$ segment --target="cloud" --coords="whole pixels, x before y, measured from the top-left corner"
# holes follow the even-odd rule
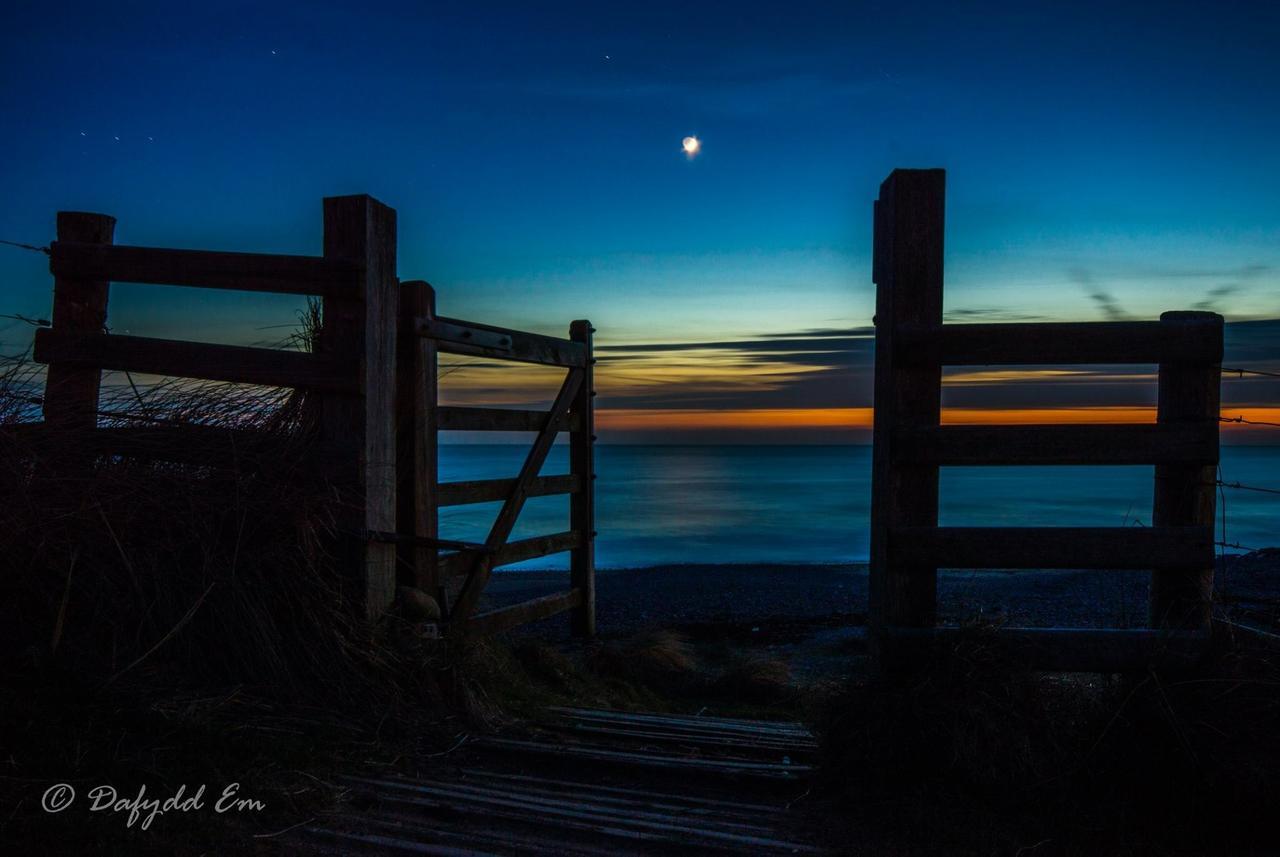
[[[1205,298],[1193,305],[1193,309],[1205,311],[1216,311],[1219,304],[1222,299],[1242,291],[1244,287],[1240,284],[1228,284],[1212,288],[1207,292]]]
[[[1089,298],[1093,300],[1108,321],[1122,321],[1131,320],[1132,316],[1123,310],[1114,295],[1096,283],[1091,273],[1083,269],[1074,268],[1067,271],[1069,279],[1081,286]]]
[[[599,409],[727,411],[866,408],[873,402],[874,330],[866,326],[778,332],[757,337],[686,342],[648,342],[597,346],[596,383]],[[1015,409],[1154,405],[1156,392],[1154,366],[1020,367],[959,367],[944,374],[943,403],[948,408]],[[551,400],[563,374],[541,373],[536,386],[514,382],[511,368],[495,363],[457,369],[442,386],[454,388],[450,402],[539,407]],[[1280,369],[1280,319],[1226,324],[1226,366]],[[1249,377],[1245,380],[1224,380],[1224,402],[1235,405],[1275,403],[1280,397],[1280,380]],[[956,312],[962,318],[1008,319],[1000,309],[978,308]],[[644,421],[645,426],[657,426],[661,419]]]

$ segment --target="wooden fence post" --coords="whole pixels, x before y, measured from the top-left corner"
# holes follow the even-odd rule
[[[1212,363],[1163,362],[1159,365],[1158,388],[1158,423],[1211,424],[1216,428],[1220,413],[1220,385],[1223,330],[1223,317],[1207,312],[1165,312],[1160,317],[1161,325],[1211,325],[1216,341],[1217,360]],[[1195,526],[1214,528],[1217,472],[1214,464],[1157,464],[1155,473],[1153,526]],[[1210,564],[1153,572],[1150,591],[1150,625],[1156,628],[1187,630],[1210,630],[1211,603],[1214,569]]]
[[[434,538],[438,536],[437,488],[438,480],[438,461],[436,412],[438,396],[438,351],[435,339],[418,334],[418,323],[435,318],[435,292],[426,281],[405,281],[400,286],[400,319],[397,364],[398,455],[397,532],[404,536]],[[422,544],[402,543],[398,550],[401,571],[412,572],[401,576],[401,582],[419,588],[439,601],[438,550]]]
[[[86,430],[96,427],[102,371],[96,367],[53,363],[47,367],[45,395],[42,406],[44,421],[55,429]],[[55,276],[52,315],[52,329],[60,333],[102,333],[106,323],[110,282]],[[112,244],[116,219],[104,214],[77,212],[57,212],[57,240],[61,243]],[[88,466],[89,461],[77,459],[75,451],[69,448],[56,465],[57,472],[70,472]]]
[[[350,296],[325,296],[319,348],[349,365],[359,375],[359,395],[325,394],[320,405],[320,431],[324,441],[344,451],[334,463],[334,476],[345,491],[344,513],[339,524],[347,548],[341,552],[358,576],[354,593],[369,618],[377,618],[393,603],[396,589],[396,545],[369,539],[369,531],[392,532],[396,527],[396,457],[395,369],[398,291],[396,271],[396,211],[366,195],[324,198],[324,257],[356,264],[359,279]]]
[[[896,461],[891,441],[895,430],[937,427],[940,417],[941,365],[935,361],[904,362],[895,355],[895,336],[905,328],[930,330],[942,326],[945,173],[942,169],[918,170],[897,169],[883,183],[874,210],[873,278],[876,283],[874,417],[869,603],[874,655],[881,671],[892,672],[898,658],[889,650],[888,631],[894,628],[931,628],[935,625],[937,568],[891,560],[888,541],[891,528],[902,526],[936,526],[938,509],[938,465]]]
[[[570,472],[582,482],[570,499],[571,530],[578,534],[580,541],[570,554],[571,587],[581,592],[580,604],[572,609],[570,617],[571,632],[574,636],[589,638],[596,634],[594,549],[595,527],[594,504],[595,471],[594,458],[594,429],[593,336],[594,330],[588,320],[575,320],[570,327],[570,340],[584,344],[585,351],[584,379],[571,406],[571,412],[581,417],[580,427],[570,436]]]

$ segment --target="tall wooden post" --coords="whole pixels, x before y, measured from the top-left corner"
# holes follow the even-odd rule
[[[585,346],[585,361],[583,382],[569,409],[581,421],[578,429],[570,434],[570,471],[582,483],[570,499],[571,529],[579,535],[579,545],[570,553],[571,586],[582,593],[580,603],[572,609],[570,617],[571,633],[579,638],[595,636],[594,501],[595,474],[594,453],[595,430],[594,426],[593,337],[594,330],[588,320],[576,320],[570,326],[570,339]]]
[[[929,464],[907,464],[894,459],[893,436],[896,429],[937,426],[940,418],[941,366],[935,361],[903,361],[895,351],[896,333],[904,328],[935,329],[942,325],[945,172],[940,169],[918,170],[897,169],[883,183],[874,210],[873,278],[876,283],[874,417],[869,605],[874,655],[881,670],[888,673],[899,667],[887,633],[893,628],[931,628],[935,625],[937,568],[891,560],[888,541],[891,529],[898,526],[936,526],[938,510],[938,466]]]
[[[44,421],[51,427],[74,430],[92,429],[96,425],[102,372],[96,367],[54,363],[48,365],[43,406]],[[106,324],[110,283],[55,276],[51,325],[55,331],[70,333],[102,333]],[[58,212],[56,224],[58,242],[93,244],[112,244],[116,219],[104,214],[78,212]],[[64,471],[68,462],[59,461],[59,470]]]
[[[1212,363],[1163,362],[1159,365],[1158,388],[1158,423],[1214,424],[1215,432],[1220,412],[1220,382],[1223,345],[1223,317],[1207,312],[1167,312],[1160,315],[1162,325],[1194,326],[1206,330],[1215,339],[1216,361]],[[1154,526],[1203,526],[1212,533],[1215,522],[1216,484],[1216,464],[1157,464],[1155,475],[1153,521]],[[1152,627],[1185,630],[1209,630],[1211,623],[1211,603],[1214,569],[1211,565],[1153,572],[1150,591],[1150,623]]]
[[[418,323],[435,316],[435,291],[426,281],[406,281],[400,285],[400,320],[397,362],[398,457],[397,532],[405,536],[433,538],[438,537],[438,515],[437,504],[438,462],[436,409],[438,397],[438,353],[436,340],[418,334]],[[434,547],[408,542],[399,545],[400,582],[416,587],[438,599],[438,552]]]
[[[378,617],[393,603],[396,584],[396,545],[369,540],[369,531],[391,532],[396,529],[396,479],[395,372],[398,290],[396,271],[396,211],[366,195],[324,198],[324,257],[356,263],[361,274],[349,297],[325,296],[320,349],[347,361],[359,378],[359,395],[326,394],[320,404],[320,431],[327,444],[344,450],[333,463],[335,478],[345,491],[344,512],[340,525],[346,545],[343,554],[357,576],[353,594],[360,600],[369,619]]]

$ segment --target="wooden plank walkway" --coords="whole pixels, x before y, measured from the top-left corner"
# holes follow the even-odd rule
[[[351,790],[350,810],[299,831],[298,846],[314,854],[371,853],[445,855],[608,855],[735,853],[768,855],[825,853],[814,838],[815,822],[799,799],[805,794],[817,743],[800,724],[719,718],[558,708],[534,732],[516,737],[486,737],[474,740],[420,777],[352,776],[343,781]]]

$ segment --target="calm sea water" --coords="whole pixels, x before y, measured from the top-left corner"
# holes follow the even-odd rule
[[[638,567],[673,563],[852,562],[867,560],[871,450],[864,446],[597,446],[597,562],[600,567]],[[941,525],[997,526],[1112,526],[1150,524],[1153,474],[1152,467],[944,468],[941,474]],[[1227,489],[1227,540],[1253,548],[1280,544],[1280,496]],[[440,447],[442,481],[515,477],[527,448],[514,445],[450,445]],[[1222,471],[1224,480],[1280,488],[1280,447],[1223,447]],[[482,542],[500,504],[490,503],[441,509],[441,537]],[[568,530],[568,499],[562,496],[529,499],[513,539]],[[542,471],[544,475],[567,473],[567,447],[556,446]],[[567,561],[564,554],[535,560],[512,568],[563,568]]]

